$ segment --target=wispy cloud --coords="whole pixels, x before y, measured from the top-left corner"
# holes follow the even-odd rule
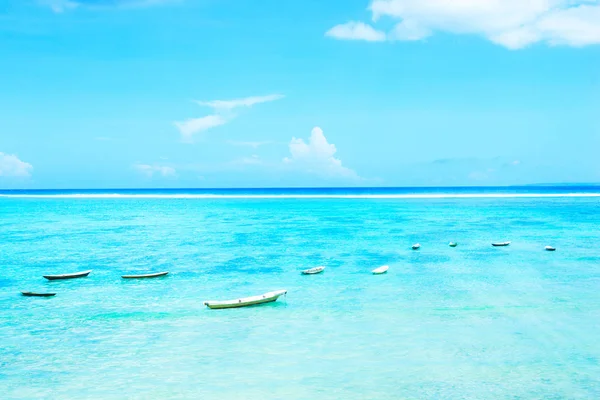
[[[321,128],[316,127],[311,131],[311,135],[307,142],[300,138],[293,137],[289,144],[290,156],[283,159],[285,164],[292,166],[304,172],[331,178],[339,178],[360,179],[356,172],[342,165],[342,161],[334,156],[337,151],[336,146],[328,142]]]
[[[200,105],[209,107],[214,109],[217,111],[221,111],[232,110],[239,107],[251,107],[254,105],[278,100],[284,98],[284,96],[279,94],[270,94],[272,95],[260,96],[256,96],[238,99],[228,100],[197,101],[196,102]]]
[[[249,157],[244,157],[233,161],[232,164],[237,165],[241,165],[245,166],[252,165],[262,165],[264,164],[263,160],[257,155],[255,154]]]
[[[79,8],[97,9],[116,8],[138,8],[158,5],[176,2],[180,0],[38,0],[40,4],[50,7],[54,12],[59,13]]]
[[[55,13],[61,13],[78,7],[78,3],[74,1],[68,0],[38,0],[41,5],[50,7]]]
[[[545,43],[551,45],[563,45],[577,47],[600,44],[600,2],[596,0],[541,0],[537,1],[511,0],[463,0],[459,1],[439,0],[372,0],[369,6],[375,24],[382,18],[396,20],[395,26],[386,34],[364,23],[353,21],[334,27],[325,34],[338,39],[379,41],[384,40],[410,41],[421,40],[431,36],[438,32],[447,32],[455,34],[471,34],[483,36],[492,42],[510,49],[520,49],[536,43]]]
[[[133,165],[133,168],[143,175],[148,178],[152,178],[156,175],[163,177],[176,177],[177,174],[175,168],[168,166],[153,164],[155,165],[137,163]]]
[[[31,176],[33,169],[32,165],[19,159],[16,155],[12,154],[7,154],[0,152],[0,177],[27,177]]]
[[[523,165],[521,161],[513,157],[503,157],[485,158],[471,157],[469,158],[454,158],[440,159],[427,163],[417,164],[409,167],[413,170],[412,176],[417,181],[428,181],[429,184],[444,185],[463,185],[480,184],[484,182],[487,184],[504,184],[507,182],[517,182],[521,174]]]
[[[194,135],[212,128],[223,125],[235,118],[236,114],[233,112],[236,108],[245,107],[251,107],[257,104],[269,102],[281,99],[285,96],[278,94],[263,96],[256,96],[231,100],[196,101],[197,104],[213,108],[214,114],[198,118],[194,118],[181,121],[175,121],[174,124],[180,132],[183,141],[187,143],[192,143]]]
[[[346,40],[360,40],[374,42],[386,41],[386,34],[373,28],[373,27],[362,22],[350,21],[349,22],[335,26],[326,32],[326,36],[332,37],[337,39]]]
[[[227,143],[234,146],[247,147],[249,147],[255,149],[265,145],[271,144],[274,142],[272,141],[240,141],[228,140]]]
[[[182,137],[182,141],[186,143],[191,143],[194,135],[212,128],[223,125],[227,123],[227,119],[222,116],[218,115],[210,115],[198,118],[188,119],[184,121],[174,122],[175,125],[180,132]]]

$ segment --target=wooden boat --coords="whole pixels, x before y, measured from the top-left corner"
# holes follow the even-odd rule
[[[497,247],[503,247],[508,246],[512,243],[509,241],[508,242],[504,242],[492,243],[492,246]]]
[[[417,250],[420,249],[421,246],[418,242],[416,245],[415,243],[412,247],[413,250]]]
[[[555,248],[551,246],[546,246],[545,249],[547,251],[556,251],[556,248]]]
[[[458,243],[454,242],[450,242],[449,245],[451,247],[457,247]]]
[[[270,292],[261,295],[237,299],[233,300],[219,301],[205,301],[204,304],[211,309],[217,309],[236,308],[256,305],[274,302],[281,296],[286,294],[288,290],[280,290],[276,291]]]
[[[34,297],[51,297],[56,295],[56,293],[45,293],[27,292],[21,292],[23,296]]]
[[[43,277],[49,280],[56,280],[73,279],[77,278],[86,277],[93,271],[91,270],[87,270],[89,271],[84,271],[75,273],[56,275],[44,275]]]
[[[122,278],[125,279],[138,279],[153,278],[158,277],[165,276],[169,273],[168,271],[164,271],[164,272],[151,273],[147,274],[133,275],[123,275]]]
[[[383,266],[382,266],[373,270],[372,273],[376,275],[381,274],[385,274],[389,270],[389,266],[385,265]]]
[[[317,267],[316,267],[302,271],[302,274],[307,275],[318,274],[323,272],[325,268],[324,266],[319,266]]]

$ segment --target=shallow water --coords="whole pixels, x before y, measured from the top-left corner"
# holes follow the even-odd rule
[[[352,199],[8,198],[0,198],[0,391],[2,399],[243,399],[555,398],[600,398],[600,198]],[[202,300],[234,298],[287,288],[288,296],[270,305],[234,310],[207,310]],[[47,283],[41,275],[80,271],[94,269],[88,278]],[[140,281],[123,281],[120,274],[170,270],[169,277]],[[58,292],[54,298],[28,298],[18,295],[21,290]],[[327,271],[317,276],[300,276],[300,270],[324,264]],[[391,265],[388,274],[374,277],[369,271],[384,264]],[[490,242],[512,240],[510,248],[492,248]],[[557,252],[544,252],[545,245],[557,246]],[[419,251],[409,249],[416,241],[423,245]],[[458,248],[447,247],[450,240],[459,242]]]

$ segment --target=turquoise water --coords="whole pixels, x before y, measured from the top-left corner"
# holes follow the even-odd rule
[[[334,199],[0,198],[0,399],[399,399],[600,398],[600,198],[358,199]],[[287,297],[267,306],[228,310],[207,310],[202,301],[252,295],[278,289],[288,289]],[[121,273],[170,270],[169,277],[145,281],[122,281]],[[49,283],[41,275],[76,271],[94,269],[89,278]],[[20,290],[56,291],[57,297],[46,299],[21,297]],[[326,272],[317,276],[300,276],[299,270],[325,264]],[[371,269],[389,263],[388,275],[372,276]],[[508,248],[491,248],[491,241],[512,240]],[[416,241],[423,245],[420,251],[409,250]],[[555,253],[543,251],[545,245],[558,247]],[[448,247],[448,241],[460,242],[457,248]]]

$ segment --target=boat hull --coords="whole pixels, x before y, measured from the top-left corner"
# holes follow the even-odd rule
[[[56,295],[56,293],[44,293],[26,292],[21,292],[23,296],[32,297],[51,297]]]
[[[544,249],[547,251],[556,251],[556,248],[549,246],[548,246]]]
[[[384,274],[388,272],[389,268],[389,266],[382,266],[372,271],[372,274],[377,275]]]
[[[265,293],[266,294],[251,297],[225,301],[207,301],[203,303],[210,309],[220,309],[237,308],[246,307],[270,303],[275,302],[281,296],[287,293],[286,289],[281,291]]]
[[[503,243],[492,243],[492,246],[497,247],[505,247],[510,245],[510,242],[505,242]]]
[[[92,272],[90,269],[89,271],[85,271],[77,273],[70,274],[54,275],[46,275],[42,276],[46,279],[51,280],[60,280],[73,279],[86,277]]]
[[[314,268],[302,271],[302,274],[305,275],[312,275],[319,274],[323,272],[325,268],[323,267],[318,267]]]
[[[125,279],[144,279],[160,277],[166,276],[169,272],[161,272],[157,273],[148,274],[136,275],[123,275],[122,278]]]

